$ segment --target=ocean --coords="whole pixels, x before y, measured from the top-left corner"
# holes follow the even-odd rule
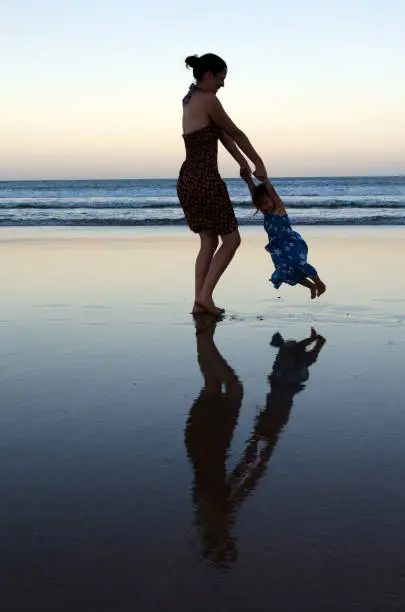
[[[5,226],[162,226],[184,225],[185,221],[176,193],[176,179],[131,179],[127,180],[90,180],[0,181],[0,225]],[[290,178],[271,179],[286,204],[292,223],[310,225],[405,225],[405,176],[382,176],[384,177]],[[247,188],[241,179],[225,179],[240,225],[256,225],[261,223],[260,215],[254,215]]]

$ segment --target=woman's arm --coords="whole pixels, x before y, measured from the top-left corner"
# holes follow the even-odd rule
[[[231,137],[222,129],[219,136],[220,141],[226,149],[239,165],[240,167],[240,177],[246,181],[251,177],[251,169],[247,160],[242,154],[237,146]]]
[[[233,139],[222,129],[219,136],[220,141],[230,154],[240,166],[244,166],[248,163],[246,159],[242,154]]]
[[[226,113],[218,99],[214,94],[209,94],[207,97],[207,111],[210,118],[216,125],[223,129],[240,148],[245,155],[252,161],[256,168],[254,174],[260,180],[265,181],[267,178],[267,172],[262,160],[253,147],[246,135],[237,127]]]

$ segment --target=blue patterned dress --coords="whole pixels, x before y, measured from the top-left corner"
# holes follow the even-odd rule
[[[290,285],[295,285],[299,282],[308,277],[312,277],[317,274],[316,269],[307,262],[308,247],[303,238],[296,232],[292,230],[289,219],[287,214],[278,214],[264,213],[264,227],[268,235],[269,243],[265,248],[271,255],[275,268],[275,270],[270,279],[276,289],[284,282]]]

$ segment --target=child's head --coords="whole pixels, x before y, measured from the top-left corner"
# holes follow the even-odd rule
[[[268,192],[266,184],[262,182],[262,184],[254,186],[252,193],[252,197],[253,203],[257,210],[263,213],[271,211],[273,207],[273,203]]]

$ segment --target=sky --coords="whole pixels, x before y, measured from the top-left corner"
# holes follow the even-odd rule
[[[175,177],[185,154],[181,134],[181,100],[193,78],[183,61],[188,54],[219,53],[228,64],[228,77],[219,97],[230,117],[247,135],[264,160],[270,177],[295,176],[405,174],[405,35],[405,2],[401,0],[257,0],[253,3],[236,0],[51,0],[10,0],[2,6],[2,32],[0,120],[0,179],[158,178]],[[225,177],[237,176],[239,169],[227,153],[220,151],[220,169]]]

